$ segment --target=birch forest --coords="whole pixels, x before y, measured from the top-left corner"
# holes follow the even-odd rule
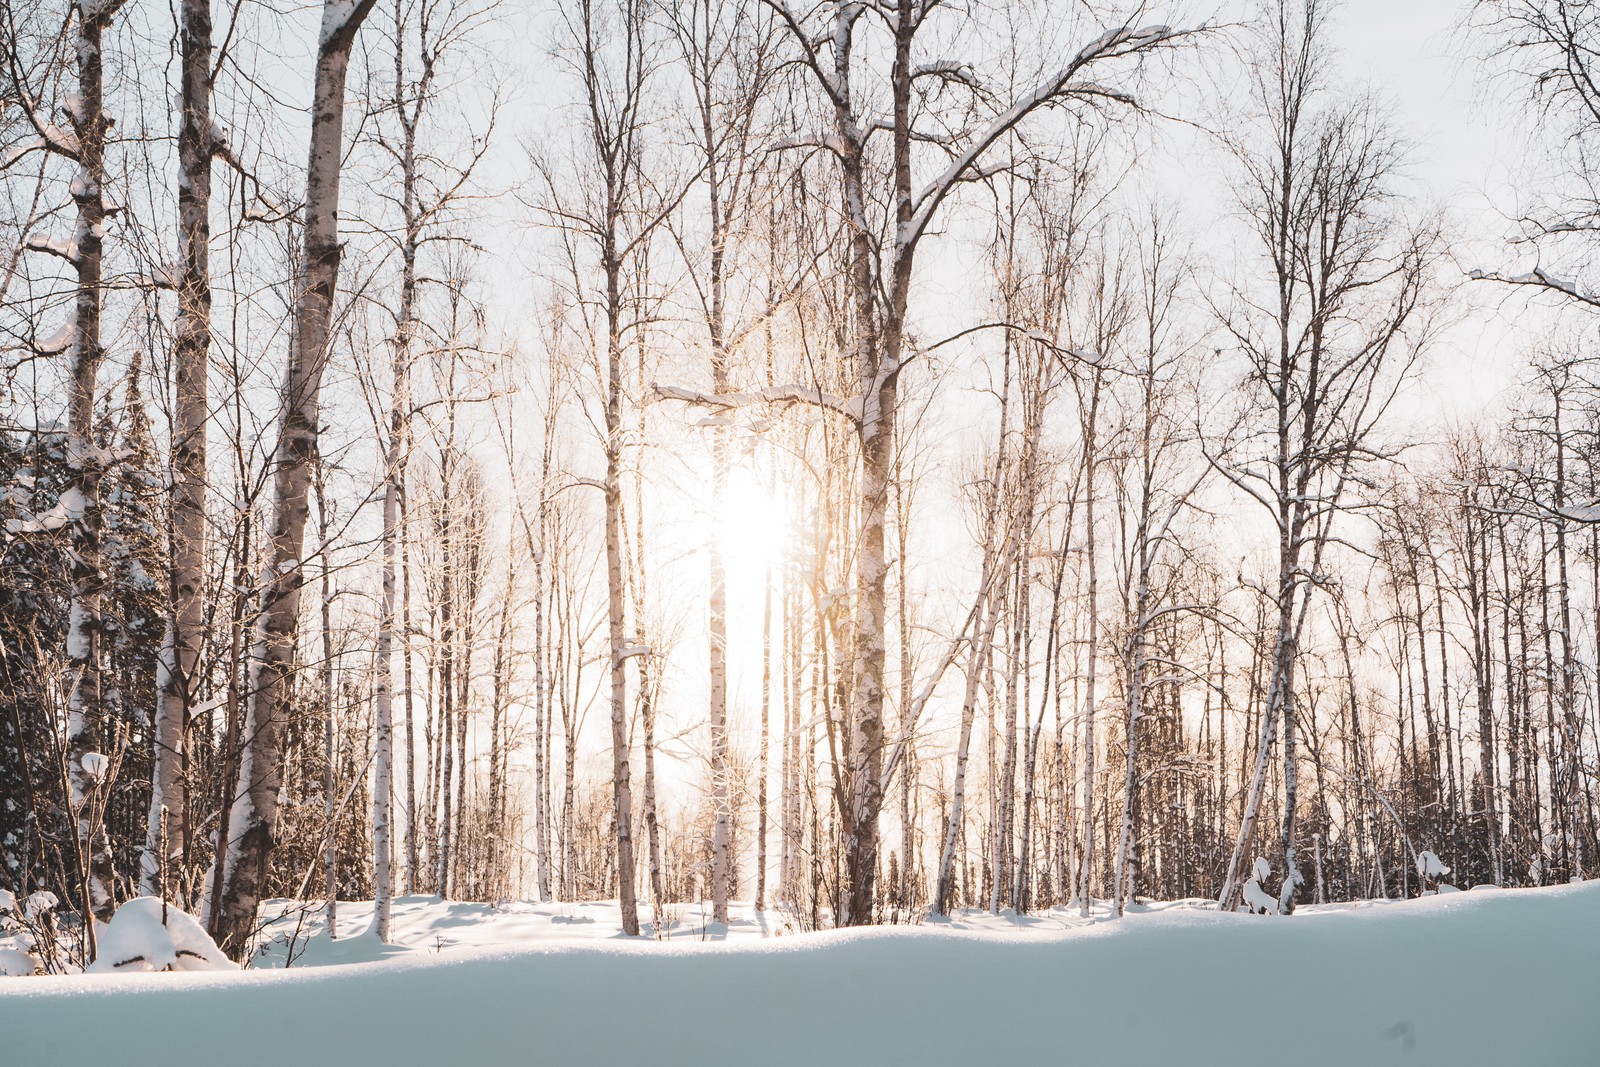
[[[1441,2],[1431,47],[1455,57],[1457,95],[1500,133],[1480,172],[1447,167],[1409,89],[1368,77],[1371,3],[871,0],[0,0],[0,896],[41,970],[90,964],[124,902],[155,897],[237,963],[302,925],[386,944],[409,901],[592,907],[624,935],[717,937],[744,921],[781,934],[885,924],[939,925],[966,915],[1115,917],[1164,901],[1283,916],[1312,905],[1421,897],[1444,888],[1557,886],[1600,876],[1600,283],[1591,263],[1600,216],[1600,12],[1578,0]]]

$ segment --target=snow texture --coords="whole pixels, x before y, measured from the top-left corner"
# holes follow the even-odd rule
[[[692,925],[667,943],[616,939],[615,905],[506,905],[494,950],[450,947],[497,909],[413,897],[397,899],[395,932],[405,956],[351,965],[385,951],[368,938],[319,940],[292,970],[225,974],[88,976],[0,981],[0,1062],[33,1063],[647,1064],[1220,1064],[1241,1062],[1241,1050],[1292,1049],[1296,1067],[1328,1065],[1592,1063],[1600,1040],[1600,883],[1578,886],[1449,894],[1418,900],[1304,907],[1271,923],[1191,905],[1131,911],[1128,919],[1081,928],[1062,910],[1035,916],[986,917],[982,934],[943,924],[756,939],[781,927],[781,915],[736,913],[727,944],[701,944]],[[1294,963],[1294,982],[1262,981]]]
[[[35,339],[32,346],[39,354],[47,356],[60,354],[67,351],[77,340],[77,327],[75,321],[69,321],[54,333],[45,337]]]
[[[0,947],[0,977],[26,977],[38,974],[42,968],[38,958],[18,948]],[[4,1041],[0,1038],[0,1052],[4,1052]]]
[[[62,492],[56,504],[49,509],[30,518],[8,520],[9,531],[14,534],[29,534],[55,531],[82,518],[86,509],[86,502],[80,490],[73,486]]]
[[[1241,889],[1241,894],[1244,910],[1250,913],[1259,915],[1276,914],[1280,912],[1278,899],[1264,889],[1256,876],[1246,880]]]
[[[26,249],[56,256],[75,264],[78,258],[78,242],[76,237],[70,239],[53,237],[47,234],[35,233],[28,236],[25,243]]]
[[[336,36],[343,32],[360,7],[362,0],[325,0],[319,42],[320,47],[326,49]]]

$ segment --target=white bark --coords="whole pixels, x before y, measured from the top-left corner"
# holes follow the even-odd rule
[[[283,395],[283,421],[274,462],[273,494],[275,506],[261,614],[253,644],[243,750],[224,863],[222,901],[218,902],[219,944],[236,958],[247,950],[276,839],[280,784],[282,731],[286,723],[303,573],[303,551],[311,473],[320,423],[320,393],[339,266],[338,203],[343,144],[344,93],[351,49],[358,30],[376,0],[325,0],[316,67],[305,203],[304,248],[294,291],[290,348]]]
[[[102,612],[103,576],[100,483],[107,457],[94,441],[98,373],[102,364],[103,230],[109,214],[104,186],[107,176],[105,151],[112,120],[104,111],[103,36],[121,2],[79,0],[76,6],[77,97],[70,118],[73,127],[71,145],[79,169],[72,186],[76,223],[71,262],[76,272],[72,345],[67,349],[68,377],[65,498],[73,502],[67,524],[71,563],[66,658],[73,681],[68,700],[66,774],[70,806],[76,829],[77,863],[82,879],[82,909],[102,921],[110,919],[115,907],[110,843],[100,817],[111,787],[106,750],[115,741],[102,672]]]
[[[170,869],[187,855],[192,828],[189,820],[186,733],[190,710],[196,702],[196,669],[205,627],[206,471],[211,294],[209,265],[211,165],[215,150],[210,113],[212,34],[210,0],[183,0],[180,12],[181,62],[181,104],[177,193],[180,265],[173,359],[175,375],[169,520],[169,588],[167,628],[157,669],[151,804],[140,877],[140,893],[157,894],[163,862]],[[164,839],[167,855],[158,856]]]

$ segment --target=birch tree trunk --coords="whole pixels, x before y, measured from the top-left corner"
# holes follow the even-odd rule
[[[1086,593],[1087,632],[1083,705],[1083,740],[1081,864],[1078,890],[1081,916],[1088,917],[1092,907],[1093,869],[1095,857],[1094,814],[1094,781],[1096,770],[1096,740],[1097,680],[1099,644],[1097,520],[1098,417],[1102,374],[1096,367],[1083,432],[1084,539],[1088,577]]]
[[[768,860],[769,752],[769,726],[771,706],[772,666],[772,622],[773,588],[771,566],[765,570],[763,603],[761,684],[758,761],[757,837],[756,882],[754,909],[758,916],[765,910]]]
[[[274,461],[273,490],[275,509],[268,551],[268,571],[254,649],[242,755],[224,866],[222,898],[218,903],[220,945],[237,959],[245,954],[256,920],[256,910],[267,882],[277,829],[282,735],[289,713],[295,641],[304,573],[302,560],[311,474],[320,423],[320,394],[339,266],[338,205],[343,143],[344,91],[352,44],[375,0],[324,0],[316,66],[304,217],[304,245],[299,275],[295,280],[289,356],[283,391],[283,421]]]
[[[391,821],[393,808],[393,663],[401,532],[405,453],[409,429],[411,350],[416,318],[417,260],[421,235],[417,193],[416,138],[418,115],[426,99],[431,66],[416,87],[416,111],[407,106],[404,6],[395,4],[393,101],[402,126],[398,150],[401,182],[400,201],[402,220],[400,295],[393,340],[392,383],[384,457],[381,595],[374,686],[376,728],[373,795],[374,901],[373,932],[380,942],[388,943],[394,883]],[[410,708],[406,713],[408,764],[406,849],[410,881],[415,880],[415,775]],[[402,654],[409,660],[409,645],[402,637]]]
[[[316,461],[314,480],[318,522],[321,662],[319,668],[322,714],[324,762],[322,780],[324,810],[323,847],[326,920],[330,940],[337,939],[338,869],[337,808],[335,795],[337,783],[337,748],[335,702],[336,670],[332,624],[333,590],[331,578],[330,514],[326,483],[326,466],[319,456]]]
[[[398,416],[399,404],[394,404],[385,451],[386,482],[383,495],[382,570],[374,686],[375,741],[373,791],[374,912],[371,929],[378,941],[388,943],[394,890],[392,829],[393,789],[393,665],[399,555],[400,495],[398,474],[401,433]],[[407,844],[412,840],[412,816],[408,813]]]
[[[613,783],[613,817],[616,842],[619,903],[623,932],[631,937],[639,934],[636,893],[635,854],[632,830],[631,770],[626,668],[628,655],[622,509],[623,439],[622,401],[623,397],[621,268],[613,234],[607,234],[603,260],[606,273],[605,402],[604,410],[605,454],[605,549],[607,584],[611,736]]]
[[[177,191],[180,272],[173,350],[175,382],[169,510],[169,591],[167,627],[157,668],[151,803],[140,880],[140,894],[155,895],[162,870],[161,841],[166,840],[165,866],[176,867],[188,853],[192,831],[188,803],[187,721],[196,696],[196,666],[205,629],[206,459],[211,312],[210,237],[211,164],[215,150],[210,112],[212,33],[210,0],[183,0],[180,11],[181,111],[178,139],[179,169]],[[176,833],[162,831],[162,808]]]
[[[102,364],[103,238],[105,222],[114,213],[106,198],[106,145],[113,120],[104,112],[103,38],[122,0],[78,0],[76,7],[77,90],[67,109],[75,143],[63,152],[60,136],[45,139],[52,149],[77,161],[79,167],[71,190],[76,212],[75,232],[65,252],[76,274],[71,344],[68,348],[66,482],[59,505],[67,515],[70,559],[66,660],[73,681],[68,699],[66,772],[85,910],[99,920],[108,920],[114,909],[114,876],[109,837],[95,812],[103,811],[111,783],[108,772],[114,760],[102,750],[118,740],[102,674],[103,571],[100,481],[108,458],[94,440],[97,377]]]
[[[1418,357],[1428,331],[1410,337],[1407,329],[1422,305],[1435,239],[1428,231],[1413,230],[1397,209],[1391,183],[1400,159],[1395,139],[1361,99],[1328,99],[1328,5],[1322,0],[1278,0],[1261,24],[1257,61],[1249,68],[1250,91],[1263,118],[1256,145],[1235,148],[1242,164],[1253,176],[1241,200],[1268,263],[1258,315],[1243,343],[1248,361],[1246,450],[1224,467],[1224,474],[1271,514],[1278,540],[1275,574],[1263,583],[1274,621],[1270,675],[1255,767],[1219,904],[1231,908],[1253,843],[1265,779],[1265,758],[1276,728],[1282,726],[1284,791],[1280,839],[1283,873],[1279,910],[1290,912],[1303,877],[1298,869],[1295,844],[1298,783],[1296,680],[1302,636],[1333,522],[1343,507],[1346,488],[1362,482],[1355,469],[1373,461],[1377,429]],[[1241,311],[1228,330],[1238,339],[1251,312]]]

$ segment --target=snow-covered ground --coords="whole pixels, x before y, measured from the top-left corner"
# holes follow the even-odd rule
[[[706,923],[697,906],[682,907],[668,941],[622,939],[607,905],[473,905],[405,897],[395,908],[395,947],[386,950],[357,935],[331,942],[309,918],[300,926],[292,969],[215,974],[159,974],[0,979],[0,1064],[110,1063],[355,1064],[1003,1064],[1600,1064],[1600,883],[1550,889],[1456,893],[1414,901],[1308,908],[1289,918],[1224,915],[1182,904],[1150,907],[1118,923],[1059,912],[1033,917],[970,915],[945,924],[794,935],[779,914],[737,913],[727,932]],[[341,930],[364,928],[365,908],[341,904]],[[290,914],[275,929],[287,935],[300,920]]]

